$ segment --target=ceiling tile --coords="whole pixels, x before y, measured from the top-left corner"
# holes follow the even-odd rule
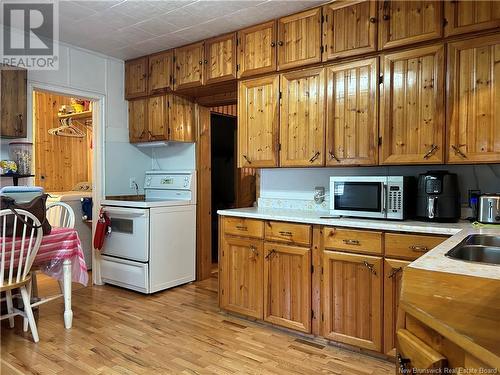
[[[164,15],[156,17],[140,22],[134,25],[134,26],[151,34],[156,35],[161,35],[172,32],[178,30],[178,26],[167,22]]]

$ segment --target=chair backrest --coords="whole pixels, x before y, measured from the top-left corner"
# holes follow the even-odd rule
[[[22,219],[21,221],[10,209],[5,209],[0,211],[0,242],[1,240],[0,249],[0,286],[17,283],[23,281],[26,277],[30,270],[41,244],[43,233],[40,222],[32,213],[19,209],[15,209]],[[12,237],[7,237],[7,224],[13,222],[13,228],[12,233],[19,233],[17,228],[22,227],[22,236],[14,238]],[[38,228],[33,228],[33,224],[40,227]]]
[[[73,209],[67,204],[63,202],[54,202],[47,205],[46,209],[47,219],[51,225],[55,227],[70,228],[74,228],[75,222],[75,215]]]

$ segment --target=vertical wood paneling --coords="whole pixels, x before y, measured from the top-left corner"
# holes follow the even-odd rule
[[[237,105],[235,104],[230,104],[232,105],[228,105],[212,107],[211,106],[210,111],[213,112],[230,116],[237,116]]]
[[[220,82],[236,78],[236,33],[232,33],[205,41],[205,84]]]
[[[152,55],[149,56],[148,91],[150,95],[156,93],[162,92],[168,89],[173,89],[173,50],[163,52]]]
[[[148,140],[153,141],[168,140],[169,136],[168,137],[169,120],[168,95],[164,95],[160,96],[150,97],[148,100],[148,111],[147,120],[148,124],[147,135]]]
[[[500,7],[497,1],[478,1],[460,0],[456,1],[446,0],[444,3],[444,8],[446,21],[445,28],[445,36],[447,36],[496,28],[500,28]]]
[[[182,97],[175,95],[170,95],[169,98],[170,103],[169,111],[170,117],[169,124],[170,128],[169,137],[171,141],[190,142],[194,142],[195,138],[195,104],[192,102]]]
[[[148,95],[147,94],[148,92],[148,79],[148,57],[143,57],[136,59],[125,62],[125,99],[130,99]]]
[[[239,44],[238,51],[238,78],[246,77],[250,75],[258,74],[275,71],[276,69],[276,21],[273,20],[259,25],[254,26],[238,31],[238,40]]]
[[[175,80],[174,84],[175,90],[190,88],[200,86],[203,84],[204,76],[204,42],[195,43],[175,49],[174,53],[175,57],[175,67],[174,74]]]
[[[148,125],[147,121],[148,103],[148,98],[144,99],[137,99],[128,101],[129,127],[129,141],[132,143],[139,142],[143,142],[148,140]]]

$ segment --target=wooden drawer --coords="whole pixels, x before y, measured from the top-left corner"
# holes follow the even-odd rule
[[[410,260],[414,260],[441,243],[447,239],[448,237],[407,234],[387,233],[385,235],[385,255],[389,257],[401,258]]]
[[[405,329],[399,329],[397,332],[397,339],[398,345],[397,349],[399,356],[396,363],[400,366],[399,373],[407,373],[402,371],[403,365],[407,370],[412,369],[443,369],[447,362],[445,357],[409,331]]]
[[[227,234],[246,237],[263,238],[264,232],[264,222],[260,220],[251,219],[235,217],[226,217],[224,220],[224,233]]]
[[[374,254],[382,254],[382,232],[343,229],[333,228],[324,228],[324,248],[339,249],[347,251]]]
[[[265,239],[270,241],[274,241],[290,243],[303,245],[310,246],[311,240],[311,226],[302,224],[294,224],[286,222],[282,222],[268,221],[265,226]]]

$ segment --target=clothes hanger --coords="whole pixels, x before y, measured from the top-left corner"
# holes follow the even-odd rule
[[[48,130],[48,133],[52,135],[68,137],[83,138],[87,135],[83,132],[73,124],[71,118],[64,118],[60,120],[61,126],[54,128]]]

